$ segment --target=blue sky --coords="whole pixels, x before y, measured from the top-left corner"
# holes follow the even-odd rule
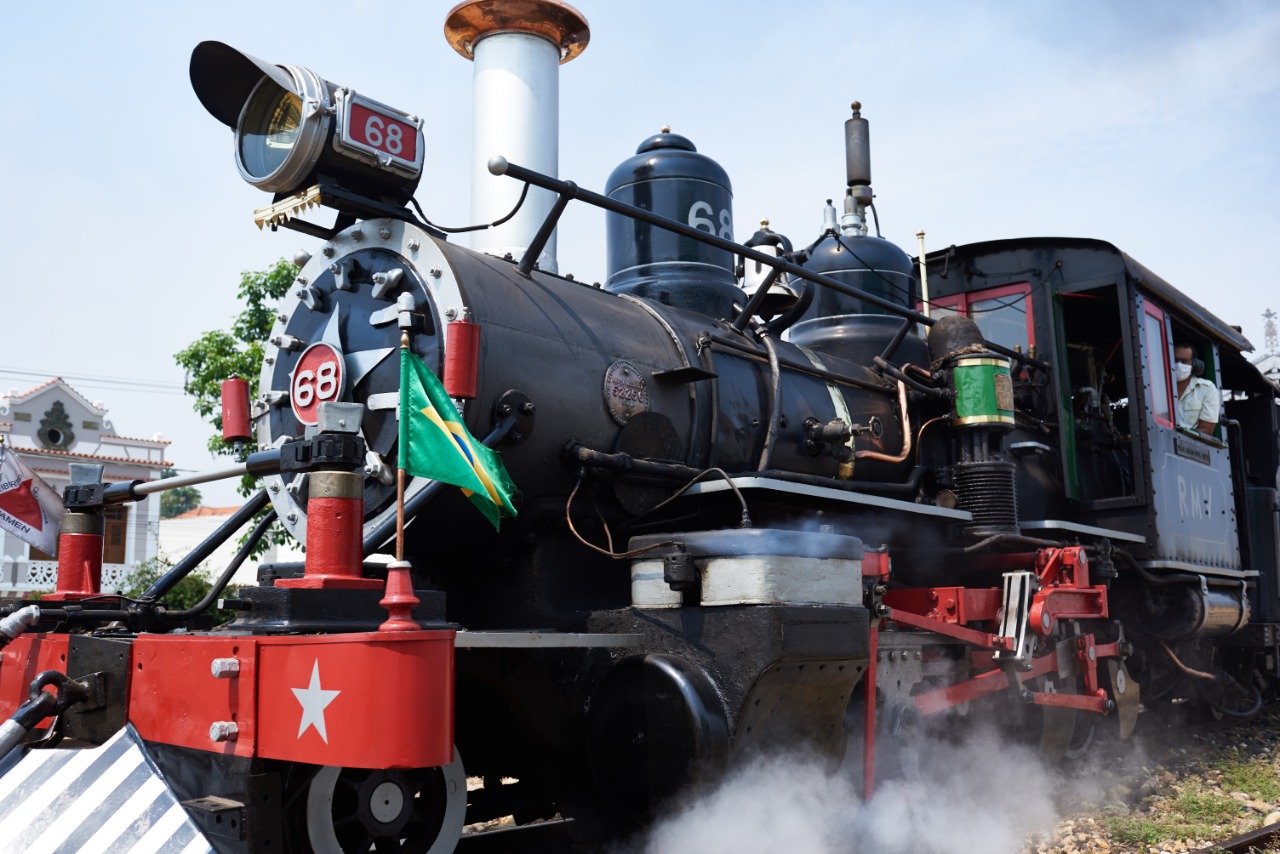
[[[842,125],[855,98],[871,122],[874,185],[883,234],[915,254],[915,231],[925,229],[929,247],[1027,235],[1087,236],[1111,241],[1263,345],[1263,310],[1280,305],[1269,258],[1276,243],[1280,116],[1280,5],[1274,2],[919,2],[911,4],[580,0],[592,31],[590,46],[561,72],[561,176],[595,190],[646,136],[667,123],[724,166],[733,180],[738,238],[746,238],[761,217],[802,244],[818,236],[823,200],[844,191]],[[269,60],[309,66],[323,76],[427,118],[427,166],[417,196],[431,219],[448,225],[468,222],[471,65],[448,48],[441,29],[451,2],[399,4],[320,0],[304,4],[24,3],[6,11],[6,47],[0,65],[8,89],[0,143],[0,244],[6,264],[0,387],[25,389],[56,373],[75,377],[71,383],[108,406],[118,432],[173,439],[169,457],[185,470],[214,466],[203,446],[209,431],[192,413],[171,355],[206,330],[229,325],[240,270],[259,269],[312,243],[301,234],[258,232],[250,213],[269,199],[237,178],[229,131],[207,114],[191,92],[186,67],[195,43],[214,38]],[[591,209],[571,207],[558,234],[560,269],[590,281],[603,277],[603,220]],[[213,503],[232,503],[231,490],[205,489]]]

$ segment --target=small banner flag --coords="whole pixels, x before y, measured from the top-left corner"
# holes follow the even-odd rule
[[[497,529],[502,515],[515,517],[516,512],[510,501],[515,489],[498,454],[474,439],[468,432],[451,400],[434,374],[406,348],[401,349],[401,367],[399,441],[399,467],[412,475],[457,485]]]
[[[11,448],[0,445],[0,530],[11,533],[49,555],[56,555],[60,524],[63,511],[63,502],[53,489],[34,473]]]

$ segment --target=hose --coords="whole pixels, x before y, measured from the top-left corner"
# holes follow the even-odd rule
[[[0,620],[0,648],[30,628],[38,624],[41,618],[41,612],[39,607],[35,605],[27,605]]]

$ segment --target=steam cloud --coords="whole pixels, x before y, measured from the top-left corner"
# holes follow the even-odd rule
[[[751,854],[755,852],[800,852],[820,854],[1015,854],[1025,846],[1027,833],[1051,829],[1057,819],[1053,796],[1062,789],[1053,772],[1033,749],[1011,744],[994,729],[969,734],[962,743],[925,741],[918,750],[921,771],[914,780],[898,779],[880,783],[872,800],[863,804],[853,780],[862,772],[858,762],[833,775],[818,761],[779,757],[756,760],[730,774],[715,790],[695,796],[683,809],[652,828],[642,850],[647,854]]]

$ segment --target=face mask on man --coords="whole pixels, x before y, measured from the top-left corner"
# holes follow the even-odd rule
[[[1180,362],[1175,364],[1175,374],[1178,382],[1182,382],[1188,380],[1192,373],[1192,365]]]

